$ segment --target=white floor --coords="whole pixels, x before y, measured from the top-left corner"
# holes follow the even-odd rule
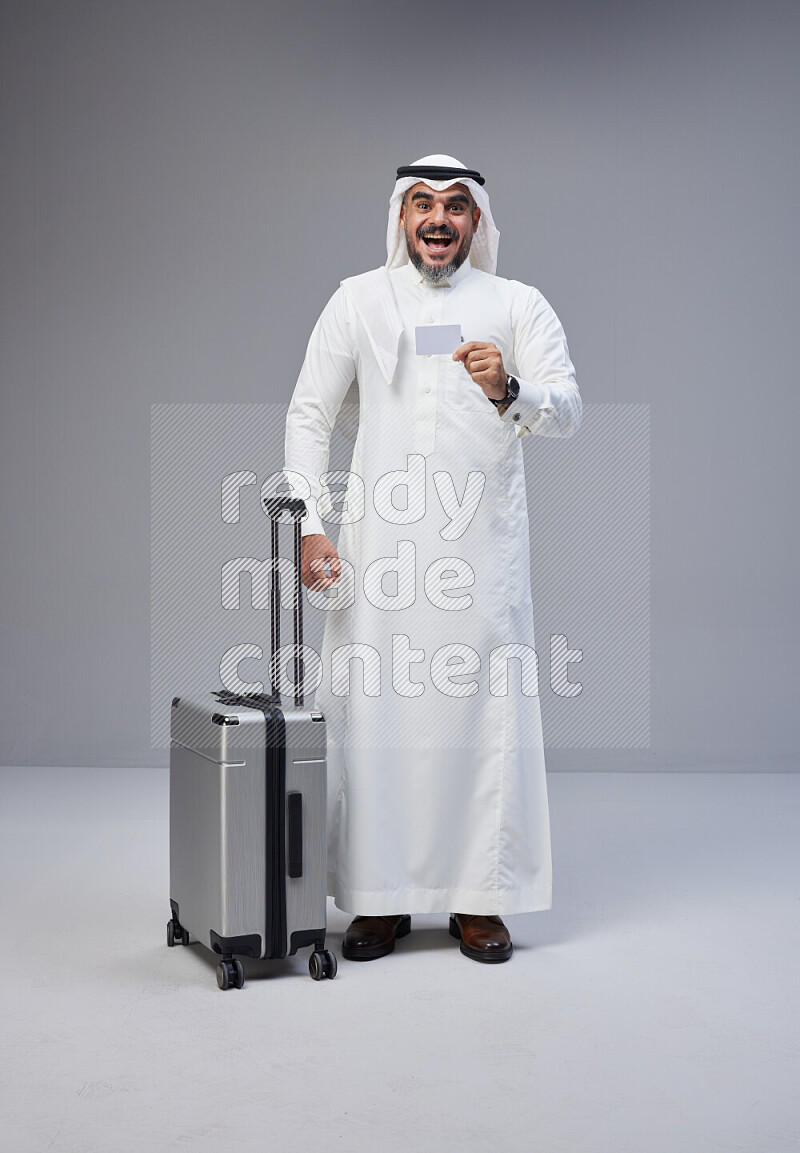
[[[516,952],[505,966],[481,966],[461,956],[442,916],[417,917],[393,956],[366,965],[341,961],[336,981],[311,982],[305,954],[281,963],[247,962],[244,990],[218,991],[211,954],[198,947],[166,949],[168,902],[167,774],[159,770],[0,769],[5,978],[0,996],[0,1142],[12,1153],[103,1153],[172,1150],[245,1152],[296,1148],[527,1153],[786,1153],[800,1149],[798,828],[800,776],[553,774],[550,783],[556,886],[552,912],[510,919]],[[347,916],[331,908],[328,940],[338,955]]]

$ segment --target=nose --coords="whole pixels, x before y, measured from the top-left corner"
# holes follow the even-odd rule
[[[431,212],[430,218],[433,224],[439,225],[446,223],[446,213],[444,205],[440,203],[441,204],[435,204]]]

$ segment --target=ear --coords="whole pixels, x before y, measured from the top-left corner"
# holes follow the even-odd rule
[[[401,227],[404,227],[405,221],[405,208],[406,210],[405,199],[401,203],[400,213],[399,220]]]
[[[473,205],[472,222],[474,231],[477,230],[478,225],[481,217],[481,210],[477,205]]]

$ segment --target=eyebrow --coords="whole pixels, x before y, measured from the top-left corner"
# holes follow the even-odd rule
[[[457,193],[448,198],[448,203],[461,203],[469,206],[469,198],[463,193]],[[411,196],[412,201],[423,200],[429,200],[432,198],[432,194],[428,192],[418,191]]]

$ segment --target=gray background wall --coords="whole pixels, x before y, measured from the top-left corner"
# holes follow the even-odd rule
[[[2,298],[0,604],[0,762],[22,764],[162,764],[166,754],[149,746],[149,418],[153,402],[289,400],[312,322],[340,279],[382,262],[387,201],[395,167],[429,151],[452,152],[486,172],[502,240],[499,272],[540,286],[563,320],[585,401],[650,403],[652,438],[652,744],[646,751],[552,750],[549,767],[780,769],[798,768],[795,460],[798,345],[798,113],[800,10],[795,3],[461,4],[420,9],[377,3],[299,3],[290,8],[254,0],[5,1],[0,12]]]

